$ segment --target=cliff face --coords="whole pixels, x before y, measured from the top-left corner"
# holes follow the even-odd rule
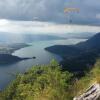
[[[89,72],[88,73],[88,74],[76,82],[75,85],[76,85],[74,89],[75,93],[75,96],[73,100],[100,100],[100,60],[98,60],[94,66],[94,68]]]
[[[83,93],[83,94],[79,96],[74,98],[73,100],[100,100],[100,84],[95,84],[91,86]]]

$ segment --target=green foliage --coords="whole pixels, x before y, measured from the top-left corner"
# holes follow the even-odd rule
[[[3,91],[0,95],[0,100],[70,100],[71,96],[70,98],[69,95],[70,79],[72,76],[73,75],[66,71],[64,72],[61,71],[61,66],[59,66],[59,64],[54,60],[53,59],[49,65],[47,65],[33,66],[29,71],[24,73],[25,74],[21,74],[17,75],[16,81],[15,79],[8,88]]]
[[[76,95],[78,95],[86,91],[87,88],[95,83],[100,83],[100,60],[97,60],[97,61],[92,70],[87,74],[79,80],[78,79],[74,85],[73,89],[74,93],[74,97]]]
[[[90,72],[80,79],[73,82],[72,77],[73,75],[67,71],[62,71],[61,66],[54,60],[53,60],[47,65],[42,65],[34,66],[29,70],[23,74],[18,74],[16,78],[9,86],[9,87],[2,92],[0,94],[0,100],[73,100],[73,97],[79,95],[85,91],[88,87],[96,82],[100,83],[100,61],[99,59],[93,68]]]

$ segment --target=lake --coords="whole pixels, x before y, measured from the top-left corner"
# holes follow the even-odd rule
[[[78,43],[82,41],[85,41],[85,39],[68,39],[66,40],[59,40],[43,41],[36,41],[32,43],[30,43],[31,46],[23,48],[14,52],[12,55],[15,55],[23,58],[26,57],[31,57],[35,56],[37,58],[35,59],[30,59],[17,62],[12,64],[6,65],[0,65],[0,90],[4,89],[14,78],[15,80],[15,74],[19,73],[23,73],[33,66],[33,65],[42,64],[48,64],[52,59],[56,59],[59,62],[63,59],[59,56],[44,50],[44,48],[50,46],[59,44],[61,45],[65,45],[74,44]]]

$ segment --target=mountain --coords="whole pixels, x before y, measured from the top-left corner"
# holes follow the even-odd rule
[[[67,39],[59,36],[53,35],[37,34],[19,34],[5,33],[0,33],[0,42],[6,43],[4,42],[11,43],[27,43],[35,41],[41,41],[50,40],[54,40],[65,39]],[[14,38],[15,37],[17,38]]]
[[[0,64],[6,65],[4,64],[10,64],[23,60],[31,59],[35,59],[36,57],[25,58],[21,58],[10,54],[0,54]]]
[[[13,43],[24,43],[36,41],[52,40],[65,39],[69,38],[70,40],[70,38],[87,39],[91,38],[94,34],[95,33],[91,33],[85,32],[87,33],[83,32],[85,33],[74,33],[60,34],[55,34],[51,35],[47,33],[48,34],[38,34],[34,33],[36,34],[32,33],[34,34],[30,33],[18,34],[13,33],[1,32],[0,33],[0,42],[4,42],[2,43],[6,42]],[[14,38],[15,37],[17,38]]]
[[[89,50],[92,49],[100,49],[100,33],[98,33],[92,37],[85,42],[79,43],[76,45],[79,49]]]
[[[22,59],[16,56],[15,56],[8,54],[0,54],[0,64],[6,64],[16,62],[22,60]]]
[[[11,54],[16,50],[29,46],[28,44],[24,43],[0,43],[0,54]]]
[[[100,54],[100,33],[98,33],[86,41],[84,42],[79,43],[75,45],[57,45],[45,48],[45,50],[46,50],[53,53],[57,54],[63,57],[63,61],[61,63],[63,67],[64,71],[66,69],[70,71],[80,72],[80,71],[84,72],[82,71],[87,70],[91,68],[91,66],[93,66],[98,56],[99,58]]]
[[[75,33],[67,33],[66,35],[66,33],[61,36],[69,38],[82,39],[87,39],[91,38],[94,34],[95,33],[85,32],[77,33],[73,32]]]
[[[63,58],[67,56],[68,57],[77,56],[80,52],[81,54],[81,50],[78,48],[72,45],[53,45],[55,46],[51,46],[44,49],[46,50],[53,53],[57,54],[63,57]]]

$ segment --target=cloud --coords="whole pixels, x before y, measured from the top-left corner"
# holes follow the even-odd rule
[[[30,21],[37,19],[39,21],[57,22],[60,23],[67,23],[68,21],[67,17],[63,12],[64,7],[76,7],[80,9],[80,13],[76,14],[72,14],[71,19],[73,19],[73,23],[76,24],[85,24],[100,25],[100,21],[96,16],[100,11],[100,0],[0,0],[0,18],[3,19],[20,20],[32,20]]]
[[[100,28],[99,26],[95,26],[81,25],[73,24],[75,25],[63,24],[54,23],[52,22],[53,23],[49,22],[35,21],[18,21],[6,20],[2,19],[4,20],[0,20],[0,32],[6,32],[11,33],[24,34],[28,33],[33,34],[50,34],[54,35],[52,34],[56,35],[55,34],[59,35],[59,34],[61,35],[67,33],[65,34],[70,33],[78,33],[89,32],[93,33],[100,32]]]
[[[96,18],[99,19],[100,19],[100,13],[98,14],[96,14]]]

